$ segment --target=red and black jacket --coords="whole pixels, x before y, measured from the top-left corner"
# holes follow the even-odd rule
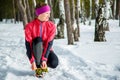
[[[42,57],[41,60],[46,60],[46,62],[50,51],[51,49],[52,51],[52,47],[54,36],[55,36],[56,28],[54,23],[50,21],[42,22],[41,22],[37,19],[34,20],[26,25],[24,32],[25,30],[25,42],[27,53],[27,55],[30,61],[31,64],[34,60],[33,52],[32,47],[32,43],[34,39],[40,37],[40,32],[42,35],[43,49]],[[41,29],[43,30],[40,30],[40,27],[41,27],[43,27]],[[41,26],[39,25],[43,25]]]

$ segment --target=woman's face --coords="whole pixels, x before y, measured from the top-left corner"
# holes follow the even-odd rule
[[[50,11],[43,13],[38,16],[38,19],[41,21],[48,21],[50,16]]]

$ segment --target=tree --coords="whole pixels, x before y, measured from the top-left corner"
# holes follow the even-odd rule
[[[24,0],[26,1],[26,10],[28,21],[28,22],[32,21],[32,18],[30,9],[28,0]]]
[[[65,25],[64,24],[65,20],[65,16],[64,12],[65,14],[64,7],[63,0],[59,0],[59,12],[60,10],[59,17],[59,21],[57,25],[57,33],[56,38],[64,38],[64,29]]]
[[[31,9],[31,13],[32,19],[34,19],[36,15],[35,14],[36,1],[37,0],[32,0]]]
[[[99,6],[99,0],[94,0],[95,2],[95,16],[97,17]]]
[[[120,26],[120,0],[119,1],[119,28]]]
[[[68,45],[73,44],[74,44],[73,39],[72,29],[71,24],[71,19],[70,10],[69,1],[68,0],[64,0],[64,4],[65,12],[65,17],[67,29],[67,35],[68,41]]]
[[[36,7],[36,0],[32,0],[34,7]]]
[[[16,18],[15,7],[15,1],[13,0],[13,11],[14,23],[16,23]]]
[[[81,22],[85,23],[84,24],[85,26],[86,22],[85,24],[86,20],[86,16],[85,7],[85,1],[84,0],[82,1],[82,5],[81,14],[82,12],[81,17]]]
[[[79,41],[78,34],[78,29],[76,24],[75,15],[75,4],[74,0],[71,0],[71,25],[74,37],[74,41]],[[79,12],[78,13],[79,15]]]
[[[53,7],[52,0],[48,0],[48,4],[50,5],[51,9],[50,20],[54,22],[54,18],[53,11]]]
[[[89,20],[89,25],[91,25],[91,21],[92,15],[92,0],[90,0],[90,9]]]
[[[80,33],[80,23],[79,25],[80,21],[80,17],[79,19],[80,11],[80,0],[77,0],[76,5],[75,11],[76,15],[75,13],[76,17],[76,21],[77,27],[75,27],[74,32],[74,37],[75,41],[79,41]]]
[[[107,20],[108,19],[111,17],[112,17],[111,12],[111,2],[108,0],[104,0],[105,9],[105,13],[104,14]]]
[[[22,19],[24,28],[25,28],[25,26],[28,22],[26,11],[26,4],[25,0],[21,1],[23,0],[17,0],[16,3],[17,1],[17,5],[19,10],[21,14]]]
[[[104,23],[106,20],[106,19],[103,15],[103,7],[99,7],[98,14],[96,18],[95,25],[95,34],[94,41],[98,41],[101,42],[106,41],[105,36],[105,32],[104,27],[105,27]]]
[[[116,10],[115,19],[118,19],[119,17],[119,3],[120,5],[119,0],[116,0]]]
[[[115,20],[116,8],[116,0],[113,0],[113,17]]]

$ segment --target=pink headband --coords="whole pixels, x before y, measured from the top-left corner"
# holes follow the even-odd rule
[[[37,16],[40,14],[44,13],[45,12],[50,11],[50,7],[51,6],[47,5],[36,9],[35,12]]]

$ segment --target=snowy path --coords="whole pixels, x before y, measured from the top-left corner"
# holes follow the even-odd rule
[[[33,73],[35,72],[31,71],[29,62],[27,57],[25,53],[24,37],[22,28],[22,24],[16,24],[18,25],[10,24],[6,24],[8,25],[2,24],[0,24],[0,80],[40,80],[40,79],[36,78],[34,77]],[[54,49],[55,51],[58,55],[60,62],[59,61],[59,66],[55,69],[50,69],[49,67],[49,73],[47,73],[43,79],[41,79],[42,80],[120,80],[120,67],[119,67],[108,65],[97,63],[96,63],[89,61],[83,60],[81,57],[77,56],[70,51],[65,49],[66,48],[54,44]],[[54,42],[57,43],[57,42],[58,41]]]

